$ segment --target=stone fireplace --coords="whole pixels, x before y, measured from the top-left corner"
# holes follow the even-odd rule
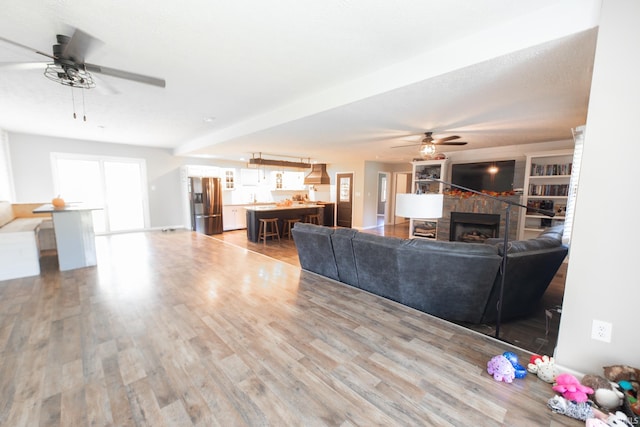
[[[496,228],[496,233],[495,237],[504,237],[506,204],[497,200],[477,195],[444,195],[443,217],[437,220],[437,240],[447,241],[451,240],[452,225],[452,213],[477,214],[482,214],[495,215],[493,220],[497,220],[497,224],[491,226]],[[522,208],[513,205],[510,210],[509,239],[516,240],[518,231],[518,221]],[[519,194],[512,196],[499,197],[516,203],[522,202]]]

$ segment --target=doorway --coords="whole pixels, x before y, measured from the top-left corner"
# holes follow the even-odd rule
[[[352,224],[353,198],[353,173],[338,173],[336,177],[337,186],[336,184],[336,226],[351,228]]]
[[[376,218],[376,226],[383,226],[389,222],[388,219],[389,205],[388,201],[389,187],[389,173],[385,172],[379,172],[378,175],[377,207]]]
[[[148,227],[149,221],[145,161],[140,159],[118,158],[104,158],[93,156],[53,153],[52,158],[52,171],[55,191],[68,202],[81,202],[89,205],[98,206],[102,209],[92,211],[93,218],[94,232],[99,233],[122,232],[144,229]]]
[[[412,172],[394,172],[395,178],[395,189],[393,197],[397,194],[403,194],[411,192],[412,178]],[[394,216],[393,224],[399,224],[407,222],[408,219],[404,217],[395,216],[395,204],[394,202],[393,207]]]

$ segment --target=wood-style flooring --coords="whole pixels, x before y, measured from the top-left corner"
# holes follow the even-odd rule
[[[532,315],[528,317],[501,323],[500,339],[516,346],[537,354],[553,356],[557,341],[564,290],[567,264],[563,264],[560,268],[538,306]],[[292,240],[285,239],[279,244],[274,244],[270,242],[266,246],[248,241],[244,229],[211,236],[213,237],[280,260],[295,266],[300,266],[295,246]],[[363,230],[361,232],[405,238],[409,235],[408,223],[398,225],[384,226]],[[461,323],[461,325],[487,335],[495,337],[496,324],[473,324]]]
[[[545,403],[554,394],[550,385],[530,375],[511,384],[496,382],[485,371],[489,358],[510,349],[525,359],[529,354],[507,344],[362,291],[301,270],[296,266],[216,238],[185,231],[163,232],[159,231],[96,237],[98,266],[63,272],[58,272],[55,257],[44,257],[41,276],[0,282],[0,425],[5,426],[427,426],[579,426],[585,423],[551,412]],[[276,243],[266,246],[271,255],[280,249]]]

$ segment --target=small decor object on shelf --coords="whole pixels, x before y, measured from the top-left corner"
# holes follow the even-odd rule
[[[61,198],[59,194],[58,196],[52,199],[52,205],[56,208],[61,208],[65,207],[65,203],[64,199]]]

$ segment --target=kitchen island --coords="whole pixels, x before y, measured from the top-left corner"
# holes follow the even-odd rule
[[[50,213],[52,217],[59,263],[59,269],[63,271],[96,265],[96,259],[95,238],[93,224],[92,211],[102,209],[101,207],[92,207],[79,203],[72,203],[62,207],[55,207],[49,203],[34,209],[32,213]]]
[[[281,234],[284,226],[284,220],[288,219],[299,218],[302,222],[307,214],[320,214],[323,219],[325,206],[311,203],[295,203],[290,206],[265,205],[245,206],[247,223],[247,239],[253,242],[258,242],[259,219],[278,218],[278,226]]]

